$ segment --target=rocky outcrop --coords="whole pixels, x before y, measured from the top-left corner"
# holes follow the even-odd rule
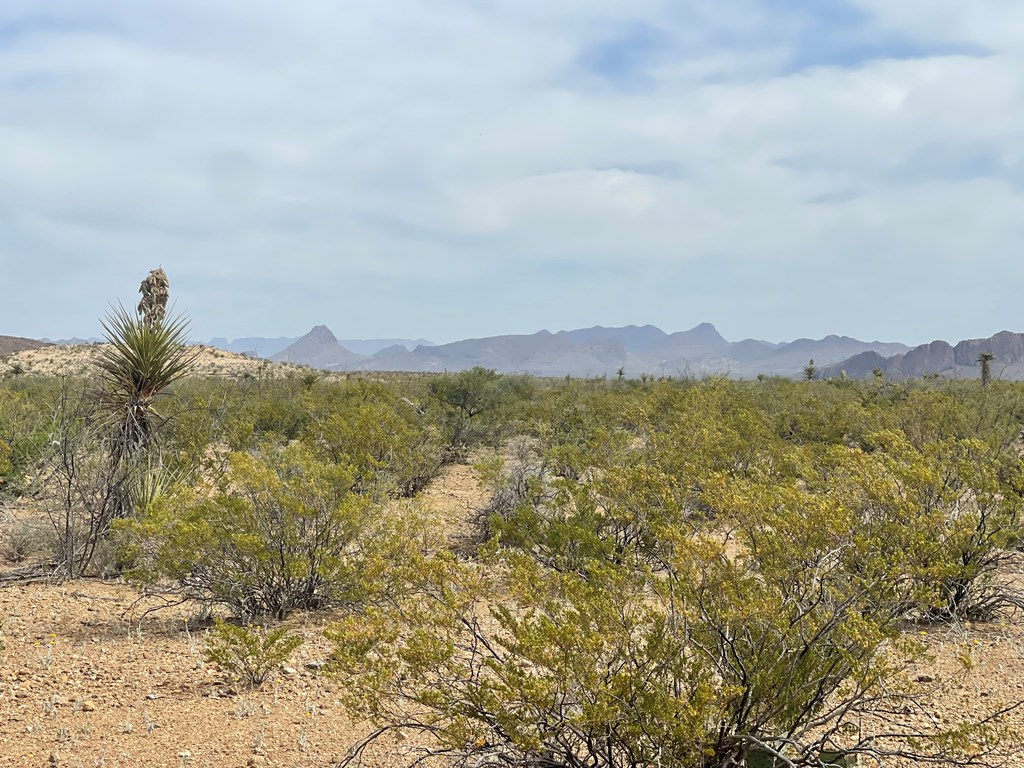
[[[953,348],[948,342],[938,340],[925,345],[918,346],[901,356],[897,356],[891,360],[887,371],[889,375],[911,378],[919,377],[929,373],[948,374],[955,368],[955,362]]]
[[[989,338],[966,340],[959,342],[953,349],[955,364],[961,366],[976,366],[978,355],[984,352],[991,352],[997,361],[1008,364],[1024,361],[1024,334],[1002,331]]]
[[[881,368],[888,379],[908,379],[933,374],[949,377],[974,378],[979,376],[978,356],[985,351],[994,354],[993,371],[994,377],[1015,380],[1024,379],[1024,334],[1002,331],[989,338],[964,340],[954,346],[945,341],[939,340],[913,348],[905,353],[886,357],[871,353],[857,355],[823,370],[824,377],[838,376],[842,370],[852,378],[867,378],[875,368]]]

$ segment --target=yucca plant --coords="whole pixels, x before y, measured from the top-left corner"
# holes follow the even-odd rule
[[[991,382],[991,363],[995,358],[994,354],[990,351],[986,351],[978,354],[977,361],[981,369],[981,384],[983,388],[987,388]]]
[[[188,326],[186,318],[180,317],[153,323],[118,306],[102,323],[109,344],[101,350],[97,362],[100,372],[100,404],[111,416],[114,423],[110,456],[113,467],[124,469],[149,449],[158,415],[155,409],[156,400],[176,381],[185,375],[197,359],[199,351],[185,347]],[[117,516],[127,513],[130,500],[126,494]]]

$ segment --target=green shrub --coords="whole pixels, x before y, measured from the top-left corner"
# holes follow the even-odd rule
[[[373,533],[374,499],[353,492],[354,471],[349,467],[321,462],[308,447],[298,443],[285,447],[267,446],[254,453],[234,453],[229,456],[227,471],[216,488],[197,486],[157,500],[135,520],[120,524],[124,559],[137,564],[131,576],[148,583],[171,577],[182,592],[200,601],[224,604],[241,617],[271,615],[282,618],[293,610],[322,608],[359,599],[361,571]]]
[[[813,766],[818,755],[895,751],[955,763],[990,749],[997,734],[985,728],[954,729],[932,738],[900,711],[914,696],[887,647],[901,659],[917,656],[914,646],[901,640],[882,581],[855,581],[832,568],[833,534],[821,538],[821,546],[796,550],[781,534],[769,549],[786,553],[786,565],[774,559],[731,559],[724,544],[710,535],[676,543],[659,576],[647,569],[592,563],[585,574],[551,571],[527,556],[505,550],[498,559],[474,565],[443,558],[409,563],[400,598],[339,622],[328,634],[335,645],[330,669],[345,678],[344,702],[354,714],[369,717],[383,732],[422,733],[423,754],[411,753],[410,766],[429,754],[444,755],[458,765],[488,764],[600,767],[671,765],[716,768],[744,765],[749,757],[774,749],[794,765]],[[865,717],[880,717],[890,737],[883,743],[857,737],[859,721]],[[834,530],[830,510],[824,509],[809,522]]]
[[[215,663],[225,671],[255,687],[261,686],[278,667],[285,663],[303,642],[303,638],[296,634],[289,634],[287,628],[281,627],[271,630],[265,627],[261,630],[236,625],[217,619],[204,649],[204,660]]]
[[[442,462],[442,454],[438,430],[429,425],[412,402],[399,397],[385,386],[357,382],[353,385],[339,388],[323,388],[323,394],[330,399],[311,403],[314,413],[303,435],[303,440],[333,462],[347,465],[354,470],[354,491],[404,497],[415,495],[437,474]]]
[[[447,374],[431,381],[428,386],[429,398],[439,410],[439,421],[442,427],[449,460],[463,458],[467,451],[474,446],[486,441],[492,435],[493,425],[489,418],[497,408],[502,392],[500,385],[502,378],[496,371],[477,366],[469,370],[454,374]]]
[[[24,493],[27,489],[25,476],[41,457],[49,440],[49,428],[50,417],[47,406],[51,403],[53,395],[53,383],[33,378],[0,384],[0,492]]]

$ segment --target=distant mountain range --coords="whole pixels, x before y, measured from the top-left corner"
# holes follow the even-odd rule
[[[575,330],[469,339],[438,345],[424,339],[338,340],[329,328],[321,324],[302,337],[212,339],[209,346],[257,357],[333,371],[366,371],[455,372],[479,365],[505,373],[526,373],[542,376],[616,376],[620,368],[628,378],[646,374],[680,376],[727,375],[736,378],[751,378],[761,374],[797,377],[812,358],[822,378],[843,375],[865,379],[878,369],[889,379],[917,378],[926,374],[975,379],[979,374],[977,359],[981,352],[993,353],[992,376],[1010,380],[1024,380],[1024,334],[1003,331],[985,339],[964,340],[954,345],[940,340],[912,348],[896,342],[862,341],[846,336],[831,335],[821,339],[804,338],[782,343],[751,339],[729,342],[708,322],[690,329],[669,334],[654,326],[596,327]],[[45,342],[0,335],[0,356],[40,346]],[[98,340],[69,339],[58,343],[79,344]]]
[[[60,346],[74,346],[106,342],[105,338],[96,337],[82,338],[75,337],[64,339],[60,339],[52,340],[44,337],[41,341],[48,344],[52,344]]]
[[[830,336],[819,340],[803,339],[781,344],[750,339],[738,342],[726,341],[710,323],[704,323],[689,330],[669,334],[652,325],[615,328],[597,327],[552,333],[546,330],[528,335],[508,335],[464,340],[442,345],[414,344],[401,339],[370,354],[355,350],[321,325],[268,357],[273,360],[297,363],[327,370],[391,370],[417,372],[460,371],[479,365],[507,373],[528,373],[541,376],[615,376],[620,367],[627,376],[635,377],[645,373],[660,375],[700,375],[724,373],[738,378],[760,374],[796,375],[811,357],[822,367],[867,351],[887,357],[908,351],[908,346],[889,342],[863,342],[848,337]],[[264,340],[246,339],[250,344]]]

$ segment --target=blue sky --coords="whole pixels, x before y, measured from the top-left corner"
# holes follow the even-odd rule
[[[493,0],[340,4],[331,0],[255,1],[4,0],[0,19],[0,334],[55,337],[96,335],[99,317],[111,302],[134,303],[138,282],[157,264],[168,270],[177,307],[191,315],[195,338],[299,334],[323,322],[342,337],[428,337],[436,340],[584,326],[653,323],[672,331],[711,321],[728,337],[779,340],[836,333],[913,343],[1023,330],[1024,257],[1024,4],[1014,0]]]

